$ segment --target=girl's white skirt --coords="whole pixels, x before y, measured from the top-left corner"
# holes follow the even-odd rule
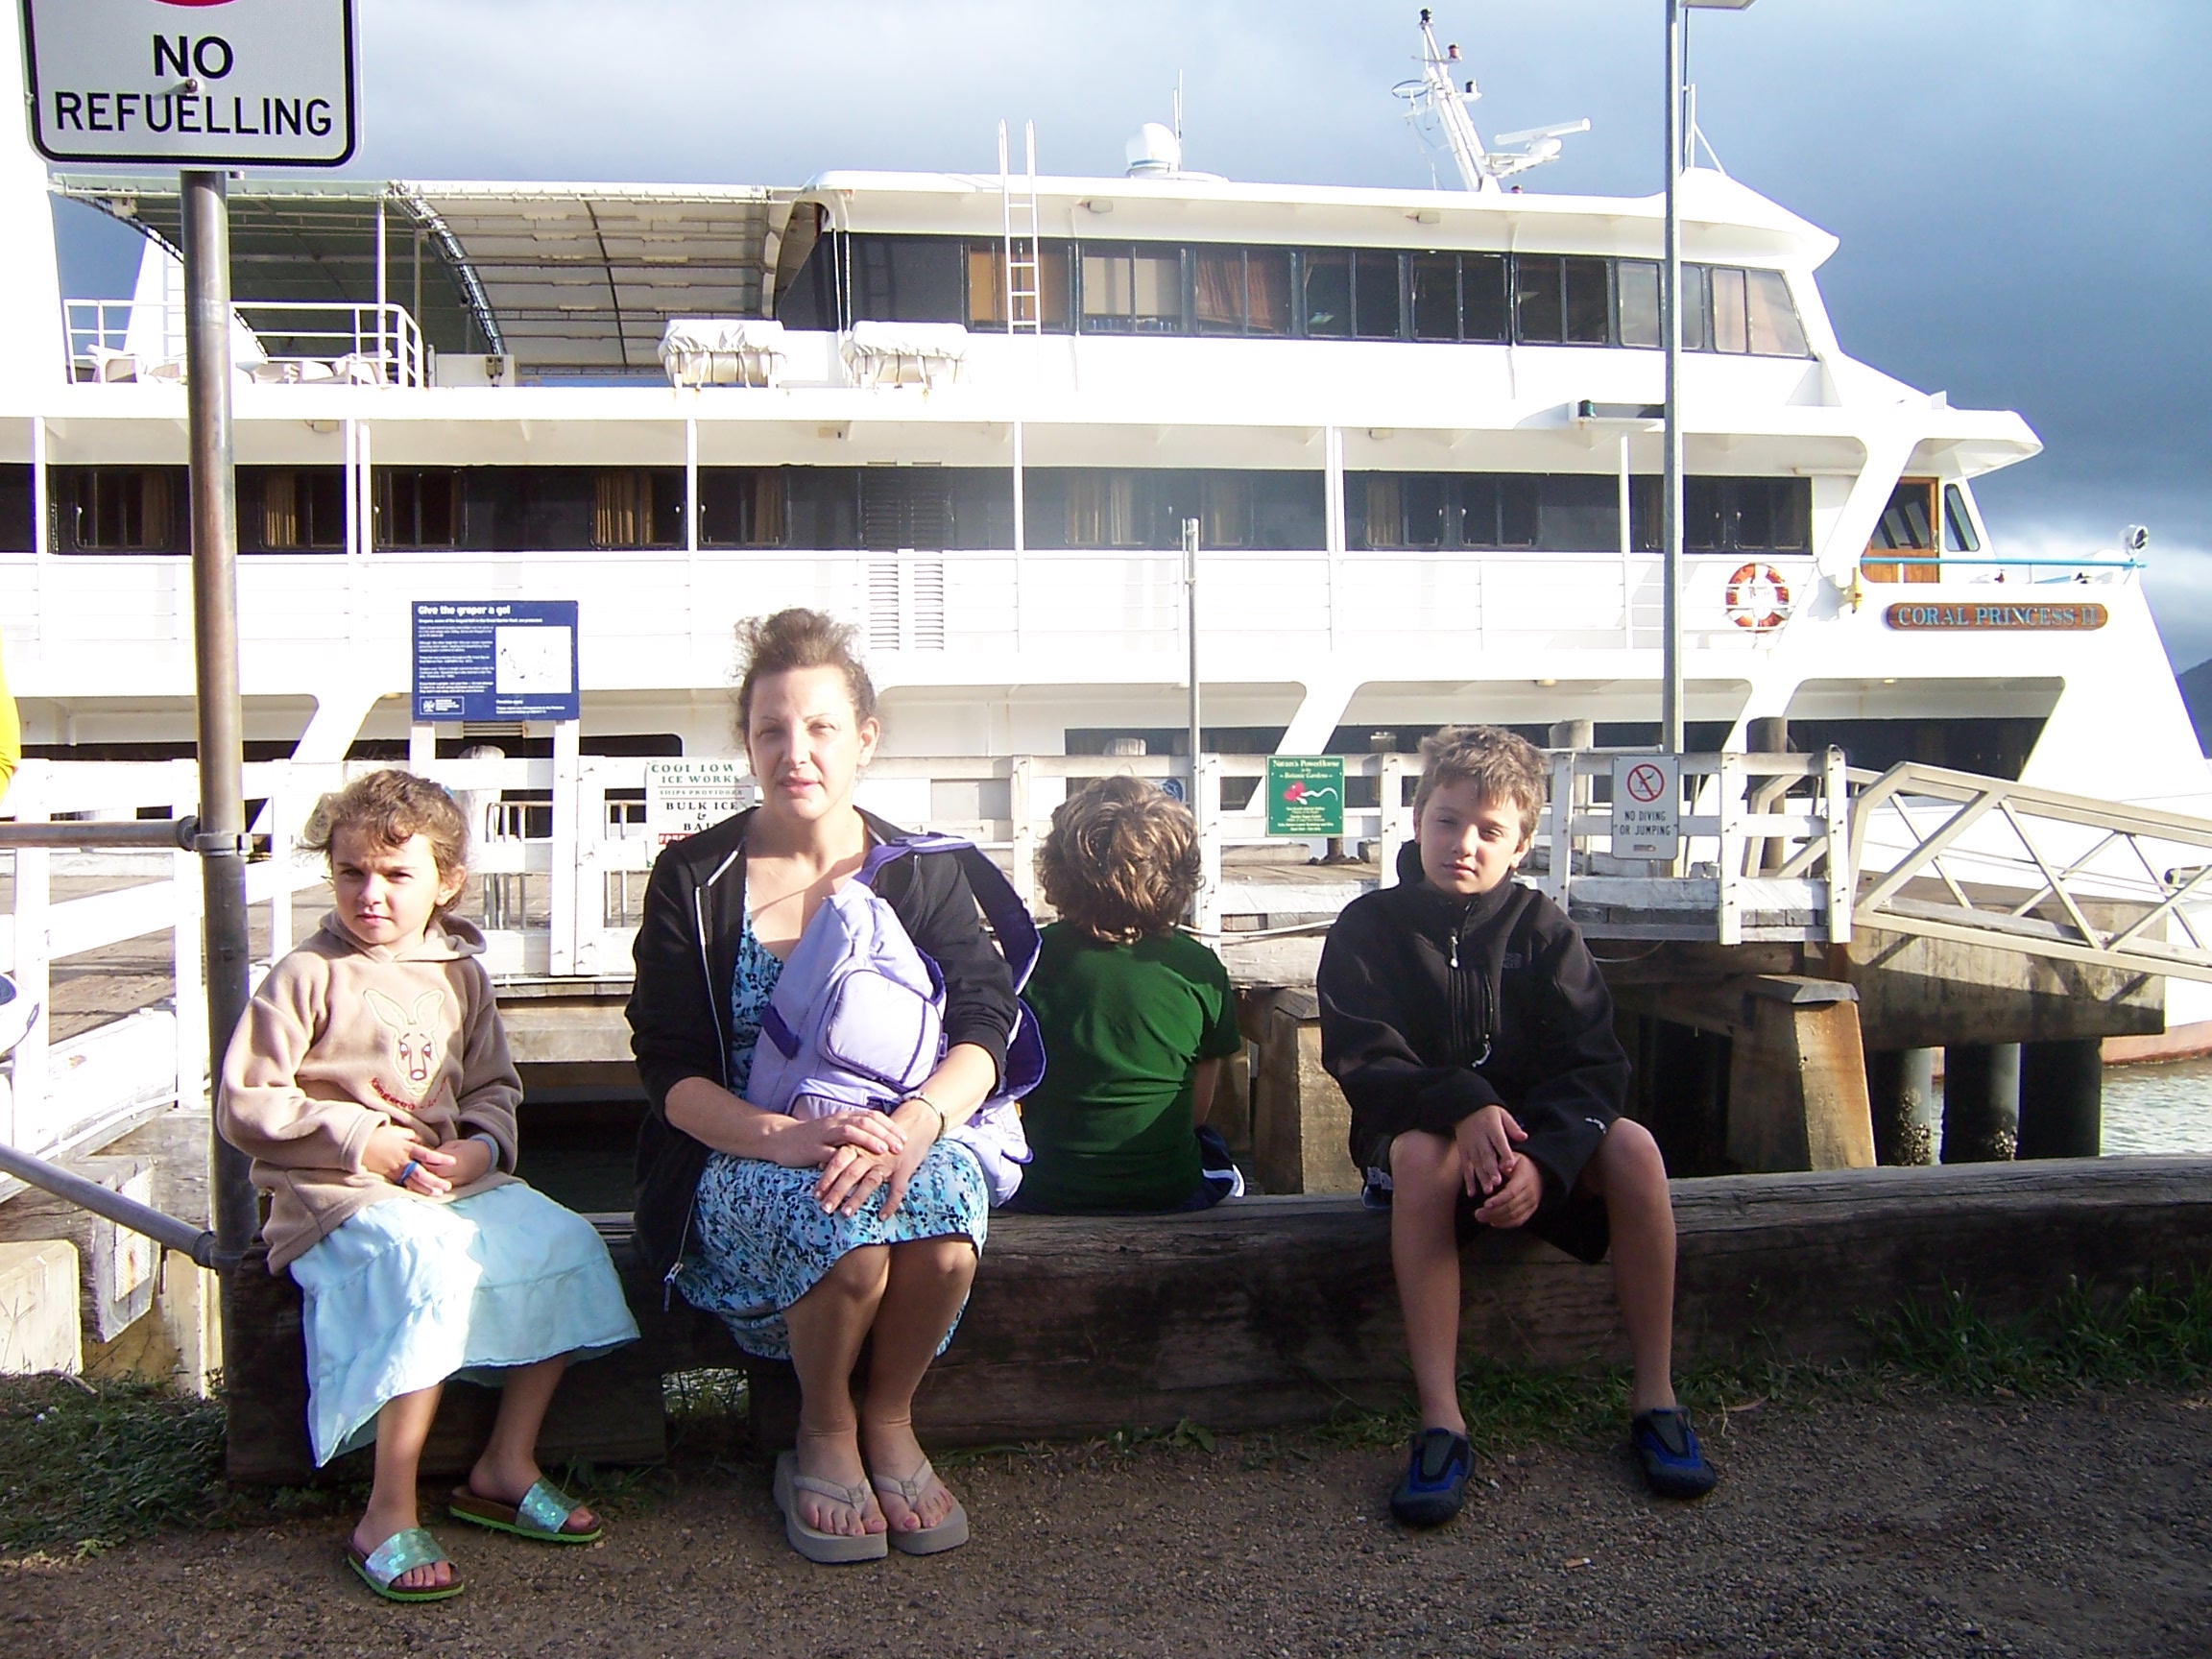
[[[449,1204],[396,1198],[363,1209],[293,1262],[289,1271],[302,1289],[311,1441],[317,1465],[373,1441],[376,1414],[387,1401],[453,1378],[498,1387],[502,1370],[567,1354],[588,1358],[638,1336],[606,1247],[589,1222],[517,1181]]]

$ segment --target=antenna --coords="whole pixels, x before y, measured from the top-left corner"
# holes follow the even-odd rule
[[[1184,135],[1184,73],[1179,69],[1177,84],[1173,96],[1173,131],[1179,147]]]
[[[1408,104],[1407,118],[1426,147],[1433,149],[1423,131],[1424,123],[1433,122],[1452,155],[1465,190],[1476,192],[1499,189],[1498,180],[1556,158],[1563,149],[1562,138],[1590,130],[1588,119],[1499,135],[1497,142],[1504,148],[1492,152],[1482,145],[1468,109],[1480,96],[1476,81],[1468,78],[1461,92],[1452,73],[1463,63],[1457,44],[1439,48],[1430,9],[1423,7],[1418,17],[1423,45],[1421,76],[1395,84],[1390,90]]]

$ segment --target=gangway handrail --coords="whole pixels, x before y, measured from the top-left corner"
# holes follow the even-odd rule
[[[1854,910],[1862,922],[1888,930],[2006,950],[2062,961],[2212,982],[2212,943],[2200,933],[2191,912],[2212,903],[2212,820],[2156,807],[2103,800],[1916,762],[1904,762],[1879,775],[1854,773],[1849,856],[1860,881]],[[1877,845],[1876,823],[1885,810],[1904,829],[1903,844]],[[1911,892],[1913,882],[1939,882],[1947,898]],[[2184,939],[2156,937],[2172,922]]]
[[[64,820],[50,822],[0,822],[0,849],[25,848],[85,852],[144,849],[199,852],[199,817],[192,815],[180,818],[108,822]]]

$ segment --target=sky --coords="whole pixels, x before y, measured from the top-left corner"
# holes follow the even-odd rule
[[[2212,8],[2187,0],[1759,0],[1750,11],[1695,13],[1690,49],[1700,128],[1729,173],[1841,238],[1820,284],[1847,351],[1957,405],[2017,409],[2046,443],[2044,455],[1976,485],[1998,545],[2063,557],[2114,547],[2128,523],[2151,529],[2149,590],[2176,667],[2212,658]],[[1432,174],[1388,89],[1415,71],[1417,5],[1373,0],[361,0],[363,145],[351,173],[399,178],[796,183],[833,167],[995,170],[996,121],[1036,120],[1042,171],[1114,175],[1138,122],[1167,119],[1181,81],[1188,166],[1254,180],[1423,186]],[[1439,38],[1457,42],[1484,95],[1473,112],[1483,134],[1588,116],[1593,128],[1526,183],[1534,189],[1646,195],[1661,186],[1664,47],[1661,0],[1440,0]],[[73,293],[128,292],[117,234],[68,209],[63,268]]]

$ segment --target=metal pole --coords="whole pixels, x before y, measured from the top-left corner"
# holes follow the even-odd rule
[[[1680,0],[1667,0],[1665,244],[1662,322],[1665,364],[1662,505],[1663,587],[1663,650],[1662,743],[1667,753],[1680,755],[1685,748],[1683,666],[1681,657],[1681,583],[1683,505],[1680,381],[1682,268],[1678,195],[1682,140],[1682,36]]]
[[[204,901],[204,970],[211,1086],[249,998],[249,950],[244,852],[243,751],[236,600],[236,506],[231,424],[230,282],[226,178],[221,171],[187,170],[181,176],[200,797],[200,835]],[[217,1136],[212,1139],[212,1211],[221,1248],[242,1254],[259,1222],[246,1157]]]
[[[183,1252],[199,1265],[227,1272],[237,1266],[238,1255],[224,1248],[215,1233],[194,1227],[45,1161],[0,1142],[0,1170],[150,1238],[167,1248]]]
[[[1200,520],[1191,517],[1183,521],[1184,583],[1186,587],[1189,696],[1189,806],[1195,820],[1200,812],[1199,757],[1201,748],[1201,702],[1198,655],[1197,579],[1197,558],[1200,529]]]

